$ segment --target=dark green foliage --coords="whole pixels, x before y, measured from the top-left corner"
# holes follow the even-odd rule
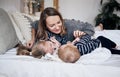
[[[35,12],[39,12],[41,7],[41,1],[43,0],[35,0],[35,2],[33,2],[33,8]]]
[[[120,29],[120,17],[118,16],[116,16],[118,15],[113,12],[118,11],[120,11],[120,3],[119,3],[115,0],[108,0],[108,2],[103,3],[103,0],[100,1],[102,2],[100,2],[102,6],[102,7],[99,14],[96,16],[95,21],[97,27],[101,22],[103,24],[103,28],[106,29]]]

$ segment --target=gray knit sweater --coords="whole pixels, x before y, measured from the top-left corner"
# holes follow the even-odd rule
[[[93,26],[90,24],[86,22],[85,23],[80,21],[81,20],[68,19],[64,19],[64,26],[66,27],[67,31],[67,36],[66,40],[69,41],[73,41],[74,40],[73,31],[78,30],[82,31],[86,33],[91,36],[94,34],[94,26]],[[38,21],[36,21],[31,24],[34,29],[37,30],[38,28]]]
[[[95,33],[94,30],[94,26],[93,26],[90,24],[86,22],[82,22],[79,20],[69,19],[65,19],[64,22],[65,27],[66,27],[68,35],[67,33],[67,36],[69,41],[70,41],[74,40],[73,31],[78,30],[82,31],[86,33],[91,36]]]

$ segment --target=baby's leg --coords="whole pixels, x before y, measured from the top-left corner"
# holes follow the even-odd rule
[[[114,48],[110,48],[111,53],[114,54],[119,54],[120,56],[120,50],[118,50]]]
[[[103,25],[100,23],[99,25],[95,27],[95,30],[98,31],[102,31],[103,29]]]
[[[115,48],[116,47],[116,43],[115,43],[109,39],[105,37],[101,36],[100,36],[97,38],[101,41],[102,47],[105,47],[109,49],[111,48]]]
[[[107,38],[103,37],[104,36],[100,36],[97,38],[101,41],[102,47],[104,47],[108,48],[111,52],[113,54],[120,54],[120,50],[117,50],[116,47],[116,43],[115,43]]]
[[[119,50],[120,50],[120,46],[116,46],[115,48]]]

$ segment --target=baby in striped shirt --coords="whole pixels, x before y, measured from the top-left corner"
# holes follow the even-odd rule
[[[104,47],[110,50],[112,54],[120,54],[120,50],[117,50],[116,48],[117,46],[114,42],[107,38],[102,36],[99,36],[99,37],[95,39],[91,39],[91,37],[90,36],[86,34],[87,35],[85,35],[80,38],[77,37],[73,42],[70,42],[61,46],[60,47],[58,50],[58,54],[59,58],[65,62],[69,62],[73,63],[77,61],[80,57],[81,56],[85,54],[91,53],[93,50],[101,46],[102,47]],[[78,55],[78,52],[75,56],[75,54],[73,55],[71,54],[75,52],[79,51],[80,55]],[[76,57],[71,57],[74,56]],[[71,53],[69,52],[73,52]]]

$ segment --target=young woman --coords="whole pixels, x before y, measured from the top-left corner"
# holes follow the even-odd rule
[[[55,9],[51,7],[47,7],[49,8],[44,9],[41,14],[40,19],[38,23],[39,24],[33,25],[32,32],[32,38],[31,40],[27,42],[27,47],[31,48],[35,42],[35,41],[40,40],[49,40],[49,38],[54,36],[56,40],[58,40],[61,44],[65,44],[67,41],[71,41],[75,38],[73,37],[80,37],[85,34],[88,34],[92,36],[94,33],[94,28],[91,24],[85,23],[79,21],[71,20],[63,20],[63,19],[60,13]]]

